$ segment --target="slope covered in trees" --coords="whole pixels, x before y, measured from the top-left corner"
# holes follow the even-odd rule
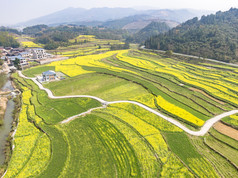
[[[0,46],[9,47],[13,47],[15,48],[20,46],[20,45],[11,35],[10,36],[8,32],[4,32],[0,31]]]
[[[194,18],[169,31],[168,33],[155,36],[152,37],[145,42],[146,47],[151,49],[172,50],[176,52],[195,55],[203,57],[212,58],[223,61],[238,61],[238,9],[232,8],[228,11],[224,12],[218,12],[214,15],[203,16],[199,21],[198,18]]]
[[[38,25],[29,27],[23,29],[23,34],[29,35],[35,38],[34,42],[37,43],[44,44],[46,49],[50,50],[58,48],[60,46],[68,46],[72,44],[68,42],[71,39],[73,39],[80,35],[93,35],[97,38],[100,39],[104,39],[121,40],[127,38],[128,34],[127,30],[118,29],[114,29],[95,27],[93,28],[84,26],[70,25],[63,25],[54,27],[50,27],[45,25]]]
[[[133,35],[133,36],[128,38],[127,41],[133,42],[140,43],[144,41],[150,37],[155,35],[159,35],[158,34],[166,32],[170,30],[170,27],[164,22],[152,22],[144,28],[142,29],[138,32]]]

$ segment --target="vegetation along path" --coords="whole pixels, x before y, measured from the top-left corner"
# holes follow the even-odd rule
[[[36,80],[36,78],[30,78],[23,75],[21,71],[19,71],[19,76],[24,78],[33,80],[38,86],[40,89],[46,91],[49,97],[49,98],[53,99],[72,98],[78,98],[82,97],[87,98],[91,98],[96,100],[102,103],[103,107],[106,107],[107,105],[119,103],[129,103],[137,105],[158,116],[164,119],[177,126],[189,134],[196,136],[201,136],[205,135],[214,124],[223,118],[238,113],[238,110],[233,110],[214,117],[206,121],[204,125],[201,127],[200,131],[193,131],[189,129],[176,120],[172,118],[166,116],[138,102],[134,101],[115,101],[109,102],[102,99],[94,96],[84,95],[63,96],[54,96],[51,90],[48,89],[43,87],[41,83]],[[75,116],[69,118],[61,122],[62,124],[65,123],[69,122],[78,117],[89,113],[96,109],[100,109],[98,108],[93,108],[95,109],[91,109],[88,111]]]

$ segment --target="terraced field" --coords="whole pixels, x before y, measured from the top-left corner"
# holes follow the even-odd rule
[[[42,46],[31,41],[22,41],[21,44],[23,47],[28,48],[41,48]]]
[[[66,47],[60,47],[56,50],[51,50],[50,52],[55,54],[62,55],[68,57],[74,57],[88,55],[94,54],[98,54],[103,52],[110,51],[110,49],[111,45],[118,44],[124,44],[124,43],[118,40],[99,39],[96,39],[96,37],[92,35],[80,35],[74,39],[70,40],[69,41],[71,45]]]
[[[34,38],[28,36],[22,35],[23,36],[16,37],[16,40],[20,43],[23,48],[40,48],[44,46],[40,44],[37,44],[33,42]]]
[[[14,150],[5,177],[144,177],[237,177],[238,173],[236,154],[238,154],[238,141],[214,127],[203,137],[191,136],[178,127],[158,116],[136,105],[128,103],[116,103],[103,107],[98,101],[87,98],[50,99],[44,91],[40,90],[32,80],[22,78],[14,74],[15,81],[21,87],[23,104],[14,141]],[[230,67],[225,70],[223,66],[210,64],[203,61],[194,64],[174,59],[163,57],[154,53],[136,50],[126,50],[122,51],[113,51],[102,54],[77,57],[24,71],[25,75],[32,77],[47,69],[54,69],[63,73],[68,76],[65,80],[45,83],[44,87],[49,88],[56,96],[75,95],[92,95],[108,101],[125,100],[137,101],[157,111],[175,119],[191,130],[197,130],[209,119],[219,114],[236,109],[238,104],[237,90],[238,78],[237,68]],[[236,129],[236,115],[232,115],[222,120],[228,127]],[[101,108],[63,124],[62,121],[96,107]]]

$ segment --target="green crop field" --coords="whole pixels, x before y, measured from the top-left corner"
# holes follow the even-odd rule
[[[55,70],[55,67],[51,66],[38,66],[28,69],[24,70],[23,73],[25,75],[31,77],[37,77],[35,76],[40,75],[44,72],[48,70]]]
[[[118,103],[103,105],[94,99],[86,98],[72,98],[52,99],[31,80],[22,78],[13,73],[14,80],[22,92],[22,107],[18,121],[17,129],[13,142],[14,148],[5,177],[116,177],[238,177],[237,165],[238,141],[222,134],[213,128],[204,136],[193,136],[168,121],[137,105],[129,103]],[[28,69],[22,73],[29,77],[34,77],[47,70],[53,70],[64,73],[67,77],[63,80],[42,83],[44,87],[50,89],[55,96],[89,95],[98,97],[107,101],[131,100],[141,103],[175,120],[191,130],[196,131],[202,127],[206,121],[215,116],[238,108],[238,77],[237,68],[233,67],[224,67],[220,64],[212,64],[201,61],[186,61],[167,57],[151,52],[133,49],[129,50],[113,51],[97,54],[77,54],[77,49],[74,49],[70,59]],[[90,43],[105,44],[91,36],[79,36],[70,43],[89,41],[82,45],[90,47]],[[237,126],[237,115],[231,115],[221,121],[234,128]],[[68,122],[61,122],[73,116],[78,116]],[[56,52],[68,53],[66,48]],[[89,110],[88,114],[78,115]],[[81,47],[86,51],[87,47]]]
[[[53,91],[55,95],[59,96],[70,95],[89,95],[96,96],[108,101],[121,100],[140,100],[143,104],[143,98],[150,97],[154,98],[153,97],[148,91],[139,85],[121,78],[113,76],[102,74],[85,74],[83,75],[77,76],[73,78],[70,78],[66,80],[53,82],[43,85]],[[139,97],[142,96],[144,97]]]

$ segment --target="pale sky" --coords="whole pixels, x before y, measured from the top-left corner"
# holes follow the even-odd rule
[[[147,10],[150,7],[158,9],[178,9],[187,8],[218,11],[221,10],[223,11],[228,10],[232,7],[238,8],[238,0],[0,0],[0,25],[11,24],[22,22],[38,17],[50,14],[50,13],[70,7],[75,7],[88,8],[86,9],[97,7],[146,7]]]

